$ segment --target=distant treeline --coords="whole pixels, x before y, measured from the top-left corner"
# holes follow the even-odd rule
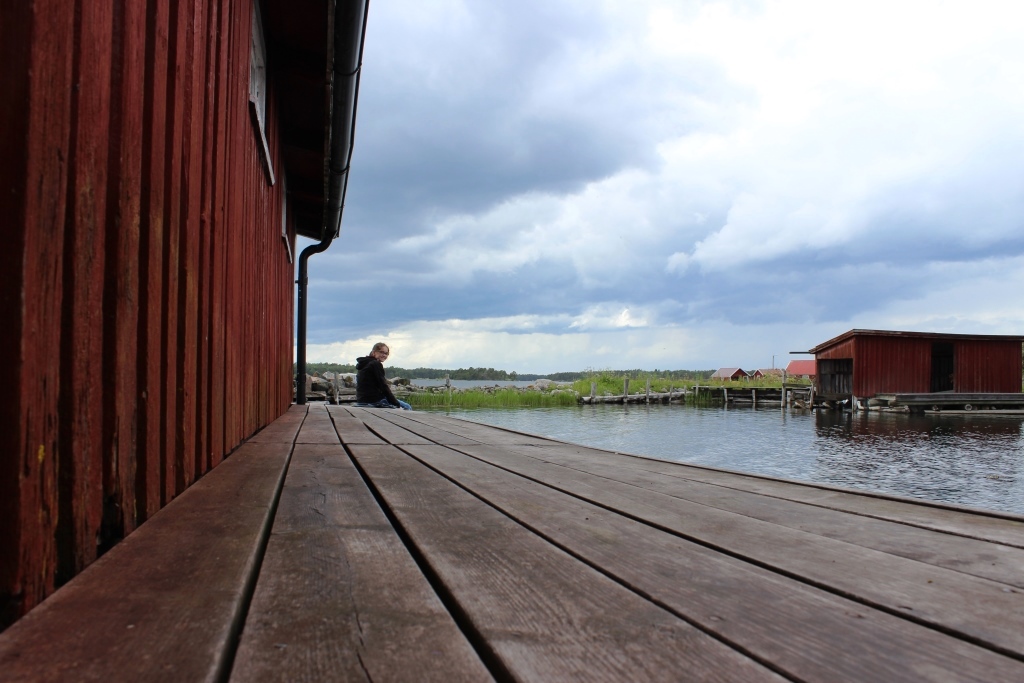
[[[444,379],[447,375],[450,379],[469,380],[482,380],[513,381],[519,379],[536,379],[542,375],[519,376],[516,372],[508,372],[491,368],[462,368],[454,370],[450,369],[418,368],[409,369],[395,366],[389,366],[386,371],[389,377],[400,377],[422,379]],[[307,362],[306,367],[307,374],[322,374],[328,371],[335,373],[356,373],[355,364],[345,364],[318,362]]]
[[[320,362],[306,362],[306,373],[310,375],[321,375],[325,372],[329,371],[333,373],[356,373],[355,364],[344,364]],[[293,375],[297,370],[295,364],[293,364]]]
[[[388,367],[387,373],[389,377],[403,377],[413,379],[443,379],[447,376],[451,379],[463,380],[528,381],[544,378],[562,382],[570,382],[600,376],[608,376],[634,379],[653,378],[688,380],[700,380],[709,378],[714,370],[605,370],[587,370],[576,372],[561,372],[545,374],[521,374],[514,371],[495,370],[494,368],[469,368],[449,369]],[[335,373],[356,373],[355,365],[319,362],[315,363],[307,362],[306,367],[307,374],[322,374],[328,371]]]
[[[513,381],[520,379],[526,379],[513,371],[509,372],[492,368],[461,368],[453,370],[449,369],[417,368],[409,369],[394,367],[388,369],[388,375],[406,377],[412,379],[444,379],[447,375],[450,379],[465,380],[480,380]]]

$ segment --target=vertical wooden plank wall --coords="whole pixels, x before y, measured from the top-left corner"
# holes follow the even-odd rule
[[[5,624],[52,588],[57,563],[56,534],[58,515],[58,419],[61,343],[61,307],[63,303],[64,241],[70,126],[71,46],[74,34],[74,16],[61,0],[41,0],[35,3],[6,3],[0,27],[0,51],[5,75],[0,80],[0,125],[7,127],[0,139],[0,209],[5,247],[0,250],[0,308],[6,328],[0,336],[0,349],[5,360],[0,369],[6,400],[0,412],[0,579],[0,618]],[[23,293],[33,299],[31,306],[23,298]]]
[[[1016,341],[997,342],[966,339],[955,343],[955,391],[969,393],[980,392],[1015,393],[1021,391],[1022,356],[1020,344]]]
[[[0,338],[5,405],[0,413],[0,629],[23,614],[219,462],[241,441],[285,411],[291,400],[293,268],[281,239],[282,185],[271,186],[262,167],[248,107],[251,0],[116,0],[110,4],[76,0],[73,12],[59,0],[38,0],[33,3],[5,3],[0,40],[5,76],[0,83],[0,113],[5,130],[0,149],[0,215],[4,215],[0,312],[6,328]],[[272,161],[279,175],[283,170],[271,82],[266,118]]]

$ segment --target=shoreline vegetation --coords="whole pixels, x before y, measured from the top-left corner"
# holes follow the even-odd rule
[[[512,408],[539,408],[577,406],[593,393],[598,397],[646,395],[648,381],[651,395],[673,395],[672,403],[685,392],[691,395],[685,400],[692,403],[697,397],[693,395],[693,386],[733,389],[766,388],[782,389],[782,377],[771,376],[737,381],[710,380],[713,370],[587,370],[576,372],[562,372],[545,375],[521,374],[488,368],[442,369],[388,367],[388,374],[395,394],[416,408],[437,409]],[[344,386],[339,386],[339,398],[354,392],[354,365],[331,363],[307,363],[307,371],[314,379],[338,377]],[[518,387],[497,385],[462,388],[441,386],[427,387],[415,385],[415,379],[443,380],[447,379],[485,382],[530,381],[530,386]],[[787,385],[811,383],[805,380],[789,378]]]
[[[556,382],[574,382],[597,375],[605,375],[630,378],[632,380],[656,377],[664,379],[691,380],[706,380],[716,370],[658,370],[648,371],[639,369],[623,370],[601,370],[587,369],[580,371],[537,374],[474,367],[453,369],[422,368],[404,368],[397,366],[387,366],[387,372],[389,376],[415,379],[489,381],[530,381],[546,379]],[[325,372],[347,374],[356,372],[355,365],[323,362],[306,362],[306,372],[310,375],[321,375]]]
[[[542,379],[526,387],[483,386],[470,388],[422,387],[396,386],[396,394],[417,408],[521,408],[575,406],[583,404],[590,397],[593,383],[595,397],[623,397],[626,393],[625,376],[608,372],[592,374],[572,382],[546,382]],[[647,394],[647,381],[650,380],[651,401],[666,402],[684,402],[701,405],[721,400],[722,394],[703,393],[694,395],[694,386],[733,389],[782,389],[782,379],[777,377],[739,381],[712,381],[707,377],[714,371],[708,371],[706,378],[690,380],[672,379],[649,376],[653,373],[641,373],[635,377],[629,377],[628,395],[639,401]],[[807,383],[809,387],[810,381],[787,381],[788,385]],[[663,398],[672,395],[670,401]]]

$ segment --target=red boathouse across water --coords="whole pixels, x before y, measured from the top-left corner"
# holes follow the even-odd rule
[[[1010,335],[973,335],[854,329],[816,346],[809,351],[814,354],[817,366],[816,391],[823,396],[851,396],[866,398],[881,394],[939,393],[944,392],[967,393],[1020,393],[1022,376],[1022,347],[1024,336]]]

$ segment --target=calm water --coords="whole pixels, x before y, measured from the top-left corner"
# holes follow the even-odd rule
[[[628,406],[610,405],[524,410],[452,410],[453,416],[600,448],[772,476],[901,495],[1024,514],[1024,416],[918,416],[872,412],[848,413],[795,413],[773,408],[705,408],[674,406]]]

